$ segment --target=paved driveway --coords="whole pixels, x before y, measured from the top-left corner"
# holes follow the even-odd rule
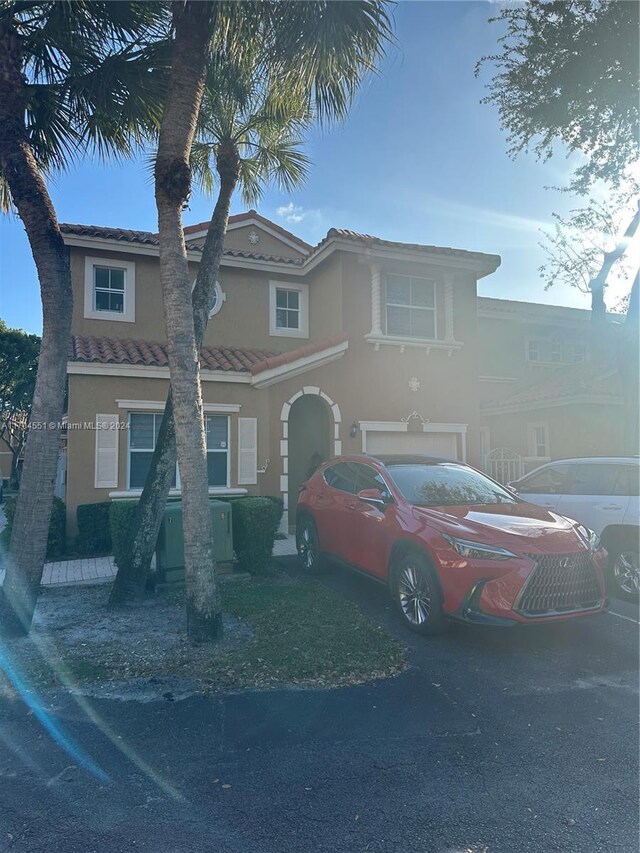
[[[638,609],[618,602],[612,614],[576,623],[512,632],[455,627],[448,635],[427,641],[415,637],[396,623],[384,590],[335,569],[325,580],[396,631],[408,647],[411,668],[400,678],[334,692],[293,690],[142,703],[95,701],[88,711],[68,697],[52,702],[53,720],[110,776],[110,785],[97,781],[47,735],[33,713],[20,703],[0,705],[0,850],[177,853],[315,853],[353,851],[360,853],[507,853],[559,851],[623,853],[637,850]]]

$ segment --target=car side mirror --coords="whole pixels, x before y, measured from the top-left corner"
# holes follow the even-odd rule
[[[393,501],[391,497],[387,492],[383,494],[380,489],[362,489],[357,495],[358,500],[382,510]]]

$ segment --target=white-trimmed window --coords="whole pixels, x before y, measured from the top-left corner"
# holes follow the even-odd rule
[[[85,318],[135,322],[135,263],[98,258],[85,257],[84,314]]]
[[[129,413],[128,447],[128,488],[134,490],[143,488],[150,468],[152,456],[158,436],[162,419],[162,413],[133,412]],[[229,417],[225,415],[206,415],[207,458],[208,482],[209,488],[228,488],[230,484]],[[179,473],[177,467],[172,482],[172,488],[180,488]]]
[[[434,280],[403,275],[386,275],[386,335],[394,337],[436,340],[436,307],[435,284]]]
[[[586,358],[586,349],[584,344],[580,343],[573,343],[568,345],[567,350],[567,362],[572,364],[585,362]]]
[[[269,298],[270,304],[270,335],[274,336],[297,337],[309,337],[309,315],[308,284],[293,284],[271,281]]]
[[[531,457],[538,458],[549,458],[550,454],[549,443],[549,435],[548,424],[544,423],[533,423],[528,424],[529,450]]]
[[[214,286],[213,303],[209,313],[209,319],[213,318],[222,308],[223,304],[226,300],[226,294],[223,290],[219,281],[216,281]],[[194,278],[191,289],[192,293],[195,287],[196,281]]]
[[[528,338],[526,342],[526,357],[528,362],[552,365],[559,364],[570,364],[584,362],[586,358],[586,348],[584,344],[579,342],[565,343],[559,338]]]

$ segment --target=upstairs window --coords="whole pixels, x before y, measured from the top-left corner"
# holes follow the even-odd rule
[[[276,329],[300,330],[300,291],[276,288]]]
[[[436,339],[436,315],[435,284],[433,280],[400,275],[388,275],[386,281],[386,332],[389,336],[405,338],[418,338],[432,340]]]
[[[553,365],[554,364],[571,364],[584,362],[586,358],[586,349],[584,343],[566,343],[561,339],[528,338],[526,344],[526,357],[528,362]]]
[[[85,261],[84,308],[84,318],[130,322],[135,322],[135,266],[133,262],[87,257]]]
[[[124,313],[125,270],[111,267],[94,266],[94,310]]]
[[[309,334],[309,315],[308,284],[291,284],[271,281],[270,286],[269,300],[270,304],[270,335],[275,336],[308,338]]]

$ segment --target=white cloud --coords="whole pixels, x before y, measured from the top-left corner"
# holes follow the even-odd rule
[[[307,217],[308,213],[303,207],[294,205],[293,202],[289,202],[288,204],[277,208],[277,214],[287,222],[293,224],[300,223]]]

